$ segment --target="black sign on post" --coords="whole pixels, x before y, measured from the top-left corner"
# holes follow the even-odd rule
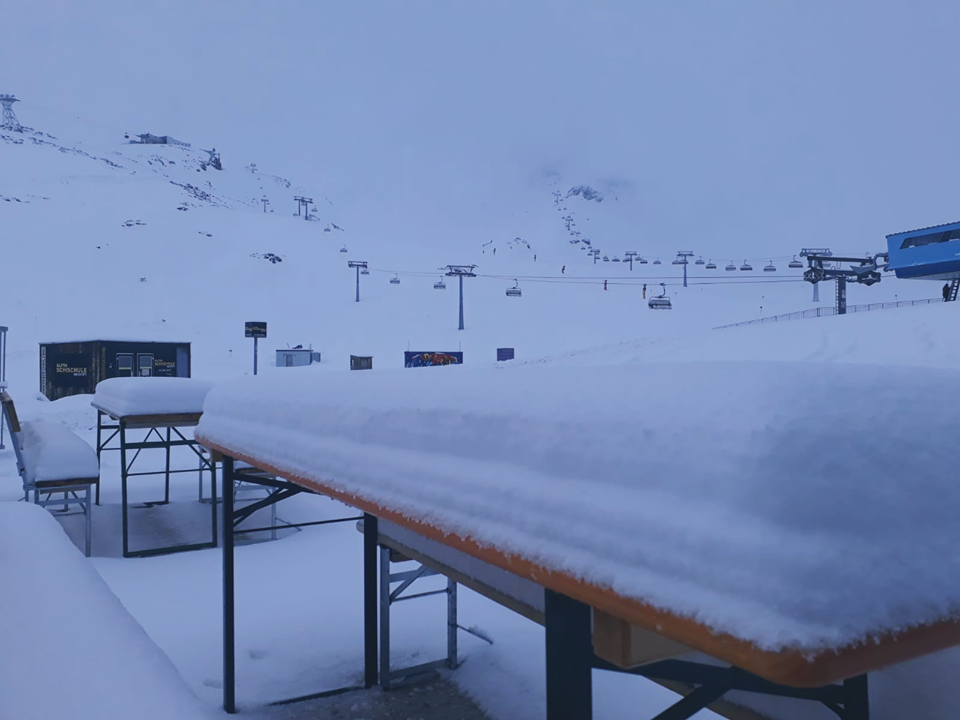
[[[245,322],[245,337],[254,338],[254,367],[253,374],[256,375],[258,367],[258,338],[267,338],[267,322]]]

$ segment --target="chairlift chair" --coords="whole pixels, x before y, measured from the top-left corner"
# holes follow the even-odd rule
[[[654,265],[658,265],[662,264],[659,258],[656,258],[653,263]]]
[[[610,260],[610,258],[606,255],[605,254],[602,258],[603,261],[605,262],[609,262]]]
[[[370,274],[368,269],[366,268],[362,268],[360,272],[361,275],[368,275]]]
[[[793,269],[803,269],[803,263],[797,260],[796,256],[794,256],[792,261],[788,262],[788,268]]]
[[[396,274],[395,277],[390,279],[388,283],[393,284],[399,285],[400,284],[400,280],[398,276]]]
[[[661,283],[662,289],[661,295],[649,298],[648,303],[648,309],[665,309],[667,310],[672,309],[672,304],[670,299],[666,294],[665,283]]]
[[[706,269],[710,270],[714,270],[717,269],[717,265],[711,259],[706,265]]]
[[[764,266],[763,271],[766,272],[775,272],[776,268],[772,261],[772,259],[768,265]]]
[[[612,259],[612,262],[621,262],[620,258],[618,256],[614,256]]]
[[[348,251],[346,247],[344,246],[342,246],[339,252],[343,253],[347,253]]]
[[[743,264],[740,266],[740,270],[743,271],[752,271],[752,266],[748,264],[746,260],[745,260]]]
[[[511,288],[506,289],[506,297],[521,297],[522,295],[521,289],[519,288],[517,279],[515,282],[515,286]]]
[[[731,261],[725,268],[726,271],[736,271],[736,267]]]
[[[645,258],[641,257],[640,259],[639,257],[639,264],[648,264],[648,262]]]
[[[437,290],[444,290],[446,289],[446,285],[442,277],[439,281],[434,283],[433,287]]]
[[[703,256],[699,257],[695,263],[695,265],[704,265],[705,263],[702,258],[702,257]]]

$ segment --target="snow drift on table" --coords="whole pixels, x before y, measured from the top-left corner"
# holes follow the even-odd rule
[[[460,367],[347,374],[247,377],[217,385],[206,399],[197,437],[481,543],[487,544],[695,620],[770,650],[793,648],[813,652],[944,618],[960,608],[960,527],[954,517],[960,494],[953,472],[960,462],[954,427],[960,372],[899,367],[740,362],[736,363],[473,369]]]

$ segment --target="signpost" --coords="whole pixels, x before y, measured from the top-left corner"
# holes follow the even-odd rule
[[[254,339],[254,359],[253,374],[256,375],[258,367],[258,338],[267,338],[267,324],[264,320],[263,322],[245,322],[245,337]]]

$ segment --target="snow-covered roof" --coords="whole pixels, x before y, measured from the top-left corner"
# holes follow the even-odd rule
[[[158,344],[183,344],[190,345],[190,341],[174,340],[165,340],[125,337],[109,337],[103,337],[75,339],[57,339],[45,341],[40,343],[41,345],[56,344],[88,343],[93,342],[122,342],[147,344],[151,343]]]
[[[375,374],[295,375],[238,378],[218,385],[206,399],[197,439],[299,478],[399,513],[407,518],[599,586],[769,650],[818,651],[946,618],[960,607],[960,527],[955,517],[960,491],[953,474],[960,461],[954,425],[960,373],[924,368],[802,363],[729,362],[591,367],[437,368],[424,371],[390,370]]]
[[[131,416],[182,414],[194,414],[202,412],[204,399],[213,386],[212,382],[190,378],[144,377],[109,378],[98,383],[91,405],[117,418]]]

